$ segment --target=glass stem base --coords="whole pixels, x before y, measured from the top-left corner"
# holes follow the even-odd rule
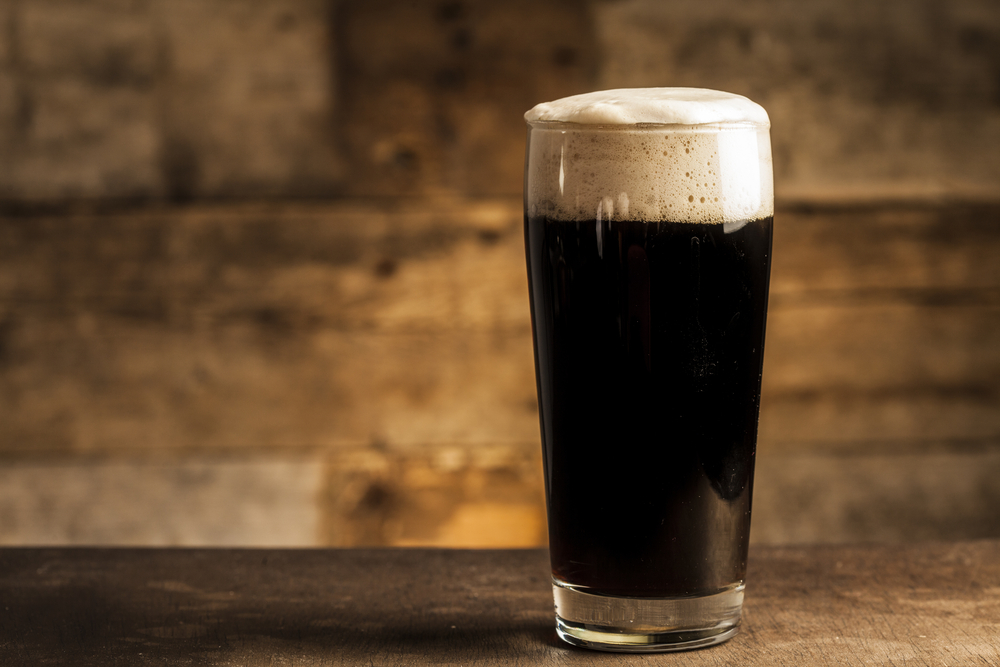
[[[645,598],[596,595],[562,582],[553,581],[557,632],[562,639],[571,644],[597,650],[621,652],[663,652],[696,649],[724,642],[737,634],[741,618],[744,584],[740,583],[715,594],[699,597],[669,598]]]

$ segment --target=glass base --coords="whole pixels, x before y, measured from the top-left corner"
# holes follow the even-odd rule
[[[621,652],[663,652],[695,649],[722,643],[738,633],[745,585],[740,583],[718,593],[701,597],[671,598],[643,598],[596,595],[555,580],[553,586],[555,600],[557,633],[567,643],[597,650]]]

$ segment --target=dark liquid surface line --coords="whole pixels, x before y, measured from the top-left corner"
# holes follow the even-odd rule
[[[643,596],[695,595],[714,592],[742,579],[745,572],[771,242],[772,219],[754,221],[728,235],[722,225],[604,221],[568,222],[529,217],[525,223],[545,464],[553,572],[560,580],[604,594]]]

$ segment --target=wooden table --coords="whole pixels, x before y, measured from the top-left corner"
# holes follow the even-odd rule
[[[555,635],[545,551],[353,550],[272,550],[8,548],[0,550],[0,665],[403,665],[424,664],[447,665],[1000,665],[1000,540],[896,546],[761,548],[752,549],[743,631],[723,646],[688,653],[631,656],[592,652],[563,645]]]

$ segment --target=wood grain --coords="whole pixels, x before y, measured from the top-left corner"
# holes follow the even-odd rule
[[[345,171],[329,126],[337,105],[331,77],[329,7],[319,0],[277,0],[261,5],[220,1],[158,0],[124,5],[114,2],[73,3],[62,0],[39,0],[27,3],[0,1],[0,146],[0,201],[39,207],[69,200],[184,201],[199,197],[330,195]]]
[[[507,525],[509,545],[540,539],[538,432],[520,219],[524,110],[538,102],[591,89],[664,84],[719,88],[749,95],[769,110],[779,206],[760,436],[762,498],[755,522],[774,541],[999,535],[995,455],[1000,449],[1000,246],[1000,106],[1000,15],[993,0],[815,0],[809,3],[629,1],[237,0],[0,0],[0,212],[0,288],[0,462],[12,488],[47,487],[0,497],[4,540],[85,542],[107,534],[78,529],[79,488],[160,490],[145,497],[185,495],[185,470],[219,467],[224,494],[192,533],[202,543],[234,534],[214,527],[243,525],[238,508],[256,507],[262,480],[239,472],[240,457],[254,470],[288,458],[308,462],[311,504],[300,515],[321,515],[318,544],[490,543],[482,524]],[[123,511],[121,540],[161,543],[165,533]],[[43,474],[47,466],[63,467],[79,487]],[[818,483],[828,495],[820,508],[804,500]],[[269,535],[257,532],[240,543],[266,545]]]
[[[464,665],[620,665],[626,657],[566,647],[555,637],[545,551],[360,550],[356,551],[8,549],[0,551],[0,660],[5,664],[39,664],[49,661],[85,665],[237,664],[251,666],[289,662],[302,665],[419,664]],[[751,555],[744,625],[738,637],[719,647],[689,653],[626,658],[630,662],[665,665],[991,665],[1000,659],[1000,543],[992,541],[875,547],[754,548]]]
[[[472,201],[442,198],[379,203],[357,200],[304,205],[225,205],[0,217],[0,457],[76,466],[89,485],[99,485],[106,472],[93,457],[138,458],[165,456],[198,461],[244,455],[262,463],[286,455],[306,457],[325,468],[317,542],[331,545],[498,544],[476,527],[488,518],[509,527],[507,544],[538,544],[543,540],[537,415],[519,202],[507,199]],[[779,207],[760,430],[761,494],[755,517],[758,539],[774,542],[997,536],[995,453],[1000,442],[1000,283],[1000,208],[985,205]],[[783,499],[805,495],[820,479],[828,495],[818,513]],[[67,541],[85,540],[71,516],[58,515]],[[9,506],[13,516],[30,521],[38,501]],[[54,488],[41,494],[68,508],[76,502]],[[236,509],[252,502],[235,494],[227,503]],[[487,463],[481,452],[498,452],[500,464]],[[882,468],[908,471],[896,476],[877,474]],[[246,543],[267,544],[267,536],[255,535]],[[460,464],[439,466],[459,452]]]
[[[519,203],[512,201],[427,200],[394,205],[347,202],[310,206],[236,206],[0,219],[0,391],[4,396],[0,452],[89,451],[108,449],[355,446],[376,440],[403,447],[446,442],[520,443],[538,440]],[[849,450],[861,442],[989,442],[1000,436],[1000,268],[1000,208],[985,206],[881,207],[779,211],[765,365],[761,447],[782,450],[806,441]]]
[[[522,185],[523,111],[540,102],[589,90],[664,85],[706,87],[746,94],[770,112],[778,196],[812,199],[960,196],[998,197],[1000,158],[989,148],[999,143],[996,70],[1000,16],[990,0],[934,0],[914,9],[910,0],[859,1],[815,0],[803,6],[756,0],[734,9],[727,0],[674,3],[638,0],[629,3],[507,0],[498,2],[272,0],[261,5],[219,0],[147,0],[139,2],[0,1],[0,170],[0,204],[47,206],[54,201],[107,200],[183,201],[229,197],[327,197],[342,194],[428,195],[442,190],[468,196],[517,195]]]

